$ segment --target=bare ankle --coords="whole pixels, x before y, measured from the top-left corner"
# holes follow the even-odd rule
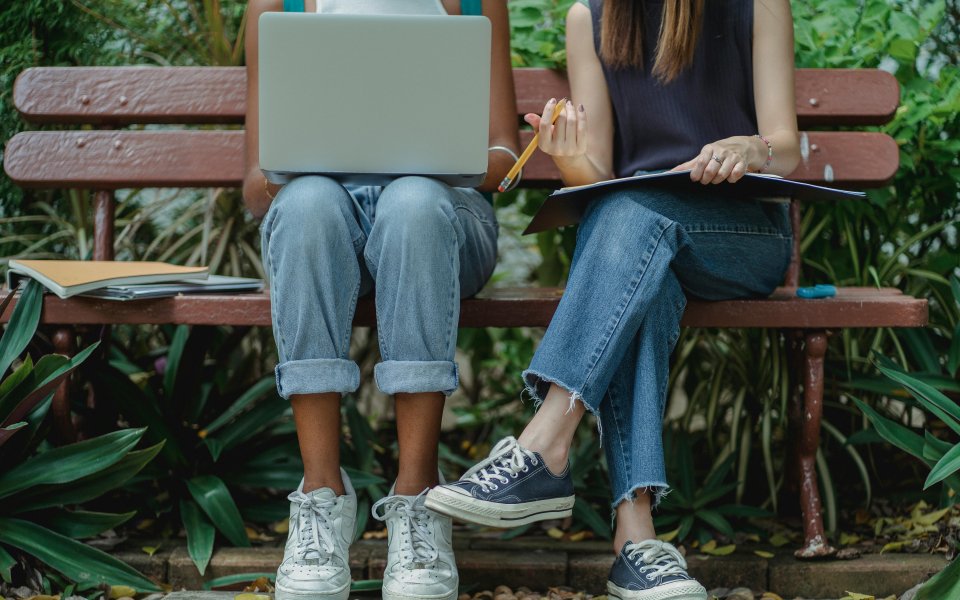
[[[332,489],[337,496],[346,495],[345,487],[339,472],[335,476],[329,475],[321,475],[313,477],[305,476],[303,486],[303,492],[308,493],[320,489],[327,488]]]
[[[394,493],[398,495],[411,496],[418,495],[426,489],[432,488],[439,484],[439,480],[437,471],[433,471],[433,477],[426,476],[408,477],[398,477],[394,485]]]

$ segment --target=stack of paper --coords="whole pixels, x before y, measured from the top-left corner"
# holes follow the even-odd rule
[[[23,277],[36,279],[49,290],[62,298],[80,295],[115,300],[168,297],[180,294],[243,291],[260,291],[263,286],[262,280],[220,276],[209,276],[208,267],[184,267],[161,262],[115,261],[27,260],[11,259],[7,276],[8,288],[13,289]]]

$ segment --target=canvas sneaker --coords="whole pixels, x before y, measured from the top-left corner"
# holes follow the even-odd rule
[[[458,482],[435,487],[427,493],[426,507],[442,514],[471,523],[495,527],[514,527],[538,521],[571,516],[575,498],[572,479],[568,467],[559,475],[552,474],[540,454],[521,447],[514,437],[506,437],[491,450],[489,457],[469,470]]]
[[[415,496],[393,495],[391,489],[391,495],[375,503],[372,509],[373,517],[386,523],[388,535],[388,549],[387,562],[383,578],[382,594],[383,600],[457,600],[459,579],[452,546],[452,519],[426,509],[425,504],[426,490]]]
[[[611,569],[607,585],[609,597],[621,600],[707,600],[706,589],[686,573],[687,564],[681,553],[669,543],[652,539],[637,543],[627,542],[621,550]]]
[[[346,493],[339,497],[331,488],[321,488],[307,493],[303,492],[303,483],[288,497],[290,504],[289,530],[282,563],[278,569],[275,590],[275,600],[347,600],[351,585],[351,575],[349,565],[349,547],[354,537],[357,508],[357,496],[347,475],[341,468],[341,475]]]

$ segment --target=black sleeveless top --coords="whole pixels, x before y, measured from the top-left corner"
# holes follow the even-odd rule
[[[661,19],[663,0],[642,0],[645,7],[644,55],[645,69],[614,70],[603,66],[615,118],[614,167],[616,177],[630,176],[639,170],[669,169],[696,156],[705,144],[734,135],[754,135],[757,131],[753,86],[752,55],[753,0],[707,0],[704,4],[702,32],[697,42],[693,64],[670,83],[663,84],[651,73]],[[588,0],[592,14],[595,46],[599,57],[602,0]]]

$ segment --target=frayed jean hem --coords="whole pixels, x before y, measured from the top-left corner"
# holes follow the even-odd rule
[[[660,482],[653,483],[639,483],[632,486],[626,492],[615,499],[611,506],[614,516],[618,506],[625,501],[633,502],[637,492],[647,492],[651,494],[651,510],[655,510],[666,496],[670,493],[670,488],[666,483]]]
[[[526,390],[534,401],[534,406],[537,410],[543,402],[550,384],[554,384],[568,392],[569,400],[568,413],[572,411],[577,401],[582,404],[586,411],[595,417],[601,445],[602,447],[602,429],[599,412],[584,400],[583,396],[579,391],[557,379],[531,369],[527,369],[521,374]]]

